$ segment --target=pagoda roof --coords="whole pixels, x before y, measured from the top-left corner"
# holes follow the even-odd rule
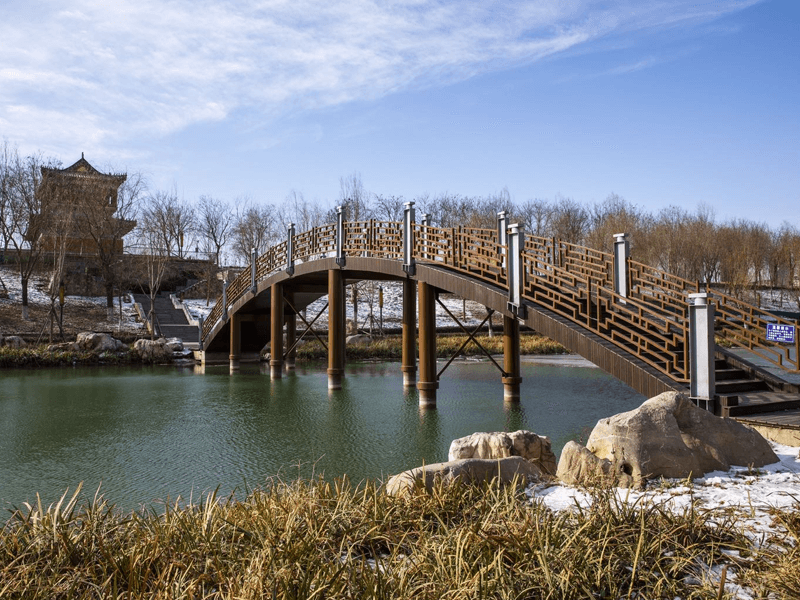
[[[41,168],[43,176],[52,175],[93,179],[105,179],[115,183],[119,187],[127,178],[127,174],[106,174],[99,171],[95,168],[87,161],[82,153],[81,158],[73,164],[63,169],[59,169],[44,167]]]

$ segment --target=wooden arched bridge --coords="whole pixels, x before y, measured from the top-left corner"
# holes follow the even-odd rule
[[[270,376],[279,378],[284,367],[293,365],[297,315],[313,301],[327,294],[329,312],[327,341],[329,388],[341,387],[345,358],[344,285],[361,280],[395,280],[403,283],[403,350],[401,364],[405,384],[418,386],[421,404],[434,404],[438,382],[435,348],[435,306],[439,292],[448,292],[478,302],[504,316],[504,360],[501,369],[506,400],[518,399],[520,378],[519,334],[520,323],[555,340],[649,397],[666,390],[685,390],[707,407],[724,413],[742,391],[781,387],[779,380],[716,344],[715,339],[792,373],[798,373],[798,344],[794,324],[730,296],[630,259],[625,235],[619,234],[612,254],[549,238],[526,236],[520,226],[507,224],[504,212],[498,215],[498,229],[442,228],[415,221],[413,203],[406,203],[403,221],[343,221],[340,208],[337,222],[297,234],[290,225],[286,240],[251,260],[251,264],[224,291],[201,328],[201,348],[206,354],[226,353],[235,371],[243,352],[257,352],[269,340],[271,347]],[[794,341],[788,344],[769,340],[777,324],[783,332],[795,332]]]

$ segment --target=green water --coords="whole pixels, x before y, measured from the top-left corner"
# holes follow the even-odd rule
[[[258,366],[244,367],[240,373],[230,376],[227,366],[205,368],[96,368],[0,371],[0,508],[34,501],[38,491],[46,503],[57,499],[65,489],[84,483],[84,495],[92,495],[98,486],[108,499],[126,510],[170,498],[190,498],[218,487],[222,494],[257,486],[276,474],[286,479],[321,474],[328,478],[346,474],[353,480],[378,479],[421,464],[446,460],[450,440],[478,431],[529,429],[551,438],[557,456],[566,440],[585,438],[598,419],[638,406],[644,397],[596,368],[523,363],[522,402],[515,408],[504,407],[499,374],[489,362],[452,363],[441,379],[436,411],[420,412],[416,390],[404,390],[398,363],[350,364],[342,390],[329,393],[324,365],[301,366],[274,382]]]

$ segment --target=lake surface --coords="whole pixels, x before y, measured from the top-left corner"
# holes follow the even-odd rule
[[[44,502],[56,501],[64,491],[84,481],[84,497],[93,495],[98,486],[109,500],[127,511],[162,500],[194,497],[218,487],[221,494],[253,488],[276,474],[285,479],[323,474],[327,479],[346,474],[353,480],[379,479],[422,464],[446,460],[451,440],[478,431],[528,429],[551,438],[556,457],[567,440],[585,440],[597,420],[638,406],[645,398],[597,368],[523,361],[522,401],[517,407],[504,406],[500,374],[490,362],[454,362],[442,376],[436,410],[420,412],[416,389],[403,389],[399,363],[350,363],[342,391],[328,392],[325,364],[300,365],[277,382],[258,366],[243,366],[241,373],[230,375],[227,366],[201,368],[143,367],[0,371],[0,506],[4,509],[34,501],[38,491]]]

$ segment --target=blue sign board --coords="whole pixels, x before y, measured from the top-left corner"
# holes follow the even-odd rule
[[[766,339],[769,341],[783,343],[794,343],[795,341],[796,328],[792,325],[774,324],[767,324]]]

